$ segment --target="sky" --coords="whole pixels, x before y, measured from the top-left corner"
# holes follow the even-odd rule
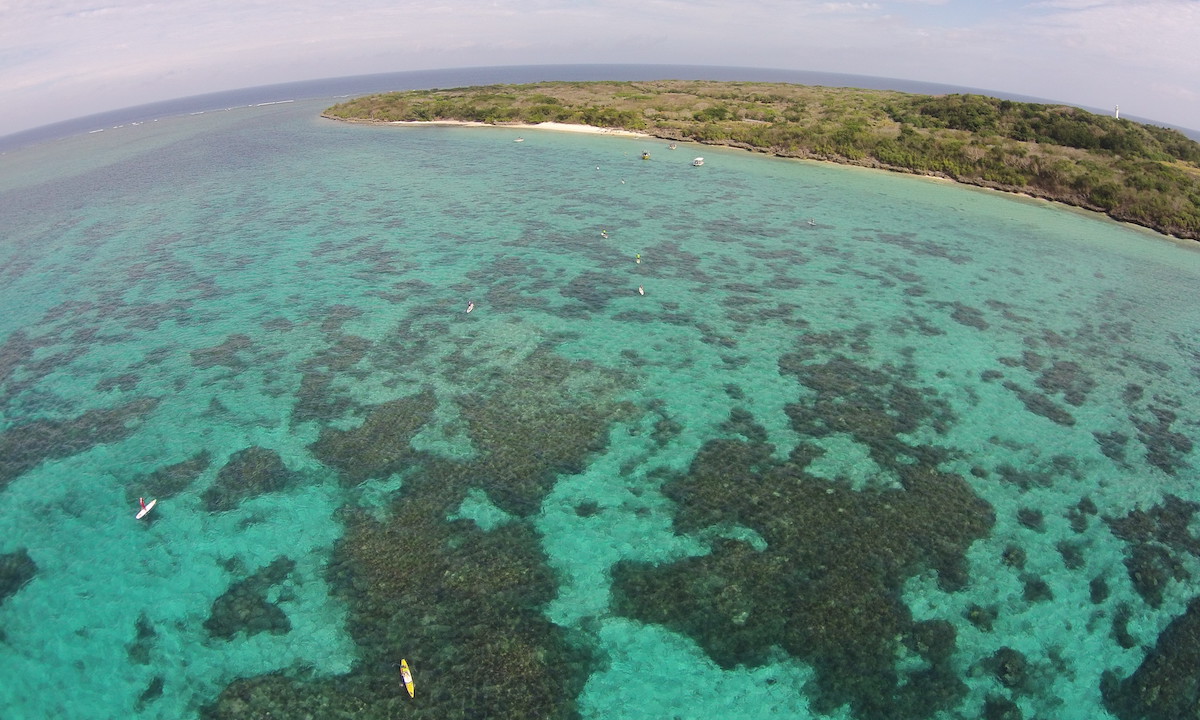
[[[871,2],[822,2],[806,0],[239,0],[0,0],[0,135],[109,110],[204,93],[285,82],[365,74],[480,66],[610,63],[737,66],[856,74],[949,84],[1106,109],[1119,105],[1122,114],[1200,130],[1200,0],[878,0]]]

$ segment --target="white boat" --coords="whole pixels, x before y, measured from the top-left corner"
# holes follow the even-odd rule
[[[691,163],[692,166],[698,167],[704,165],[704,159],[701,157],[696,157]]]

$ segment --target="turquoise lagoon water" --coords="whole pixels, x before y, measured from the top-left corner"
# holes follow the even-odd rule
[[[1188,698],[1175,672],[1198,651],[1181,632],[1198,571],[1196,403],[1200,388],[1200,315],[1192,307],[1200,269],[1197,248],[1056,206],[911,177],[634,138],[504,129],[351,126],[318,119],[322,103],[302,102],[148,122],[7,153],[0,168],[0,430],[0,715],[6,718],[367,717],[801,718],[1166,717]],[[416,671],[417,698],[403,697],[391,664],[405,656]],[[148,522],[133,519],[140,496],[159,498]]]

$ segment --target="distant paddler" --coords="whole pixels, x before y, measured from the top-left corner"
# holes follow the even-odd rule
[[[635,262],[638,264],[642,263],[641,262],[641,258],[640,253],[637,254],[635,254]]]
[[[600,232],[601,237],[605,239],[608,239],[608,235],[606,230],[602,228]]]
[[[402,659],[400,664],[396,666],[398,668],[402,681],[410,696],[410,698],[415,696],[413,679],[408,665],[405,659]]]
[[[136,515],[136,519],[143,519],[153,509],[156,504],[157,500],[153,499],[148,503],[145,502],[144,498],[139,498],[140,510]]]
[[[645,293],[644,290],[643,286],[639,286],[638,289],[639,294],[644,296]]]
[[[474,310],[475,306],[475,304],[473,301],[469,301],[466,309],[466,313],[470,313]]]

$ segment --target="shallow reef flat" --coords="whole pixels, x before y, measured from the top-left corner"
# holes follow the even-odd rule
[[[1166,238],[1046,204],[893,174],[707,148],[703,167],[691,167],[694,145],[671,149],[644,138],[480,128],[388,128],[314,121],[315,104],[296,103],[174,124],[154,148],[105,144],[111,162],[5,191],[0,214],[13,239],[1,249],[0,388],[0,665],[0,705],[26,717],[634,718],[1177,718],[1200,702],[1195,686],[1200,458],[1193,440],[1200,418],[1200,314],[1186,312],[1200,276],[1200,255]],[[414,671],[415,698],[405,693],[394,665],[404,658]],[[153,512],[137,521],[138,499],[158,499]]]

